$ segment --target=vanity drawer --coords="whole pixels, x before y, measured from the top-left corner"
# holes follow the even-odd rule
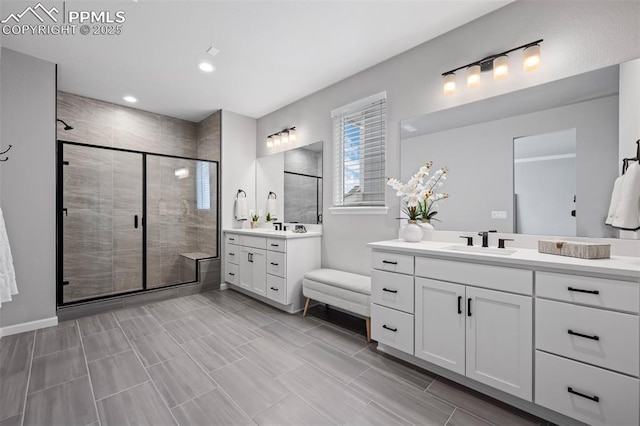
[[[228,283],[232,284],[237,285],[238,283],[239,276],[238,265],[230,263],[231,262],[226,262],[225,269],[225,281]]]
[[[228,242],[226,242],[225,245],[225,255],[226,261],[234,264],[238,264],[239,262],[239,255],[240,251],[239,246],[236,245]]]
[[[640,384],[639,380],[596,367],[548,354],[536,350],[536,380],[535,403],[573,418],[592,425],[638,425],[639,420],[639,412]],[[569,390],[580,394],[571,393]]]
[[[286,254],[277,252],[267,251],[267,273],[286,278]]]
[[[598,278],[543,272],[536,272],[536,296],[577,303],[604,308],[614,309],[636,313],[640,312],[640,284],[636,283]]]
[[[382,344],[384,344],[399,350],[413,355],[414,345],[414,316],[406,313],[374,304],[371,304],[371,334],[372,338]]]
[[[375,250],[372,254],[372,268],[375,269],[411,275],[414,273],[414,257],[409,255],[381,252]]]
[[[538,299],[536,303],[536,348],[567,357],[635,376],[639,375],[639,366],[638,361],[640,353],[640,318],[637,316],[559,302]]]
[[[533,271],[518,269],[445,260],[420,257],[416,257],[415,275],[423,277],[481,287],[508,292],[529,295],[533,295]]]
[[[376,270],[372,270],[371,279],[372,286],[371,291],[371,301],[379,305],[392,308],[413,314],[414,310],[414,277],[410,275],[406,275]]]
[[[244,246],[261,249],[266,249],[266,238],[264,237],[251,236],[245,235],[240,235],[240,244]]]
[[[267,238],[267,250],[282,252],[286,252],[286,239]]]
[[[239,244],[240,242],[240,236],[237,234],[225,234],[225,242],[228,244]]]
[[[267,274],[267,283],[266,296],[270,299],[282,304],[286,304],[286,279]]]

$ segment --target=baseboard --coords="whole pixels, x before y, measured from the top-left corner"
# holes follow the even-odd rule
[[[31,331],[43,328],[54,326],[58,325],[58,319],[55,315],[54,317],[52,317],[34,321],[26,322],[9,326],[0,327],[0,337],[12,335],[24,332]]]

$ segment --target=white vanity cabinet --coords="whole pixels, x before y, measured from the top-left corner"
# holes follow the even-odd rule
[[[291,232],[251,230],[225,230],[225,264],[224,279],[226,284],[241,292],[289,312],[301,311],[303,305],[302,288],[302,279],[305,272],[320,268],[320,243],[321,235],[318,231],[305,234],[295,234]]]

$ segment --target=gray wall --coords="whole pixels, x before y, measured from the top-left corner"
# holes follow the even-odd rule
[[[267,155],[265,141],[267,136],[285,127],[296,126],[298,133],[298,146],[321,140],[327,141],[324,151],[324,206],[331,206],[332,181],[333,139],[330,110],[386,89],[388,111],[387,176],[399,176],[400,136],[399,122],[403,119],[551,81],[640,57],[640,2],[634,1],[544,1],[518,1],[318,92],[259,119],[256,145],[259,156]],[[388,189],[386,199],[389,210],[386,215],[330,215],[325,208],[323,235],[322,266],[369,274],[370,262],[367,242],[397,238],[399,202],[392,190]],[[454,96],[442,96],[441,73],[489,54],[508,49],[540,38],[545,38],[542,48],[542,67],[535,72],[523,74],[515,63],[511,68],[509,78],[499,82],[490,81],[475,90],[462,90]]]
[[[4,151],[9,144],[13,145],[7,162],[0,163],[1,206],[3,211],[12,250],[19,294],[0,308],[0,327],[55,317],[56,306],[55,299],[56,268],[55,263],[56,237],[55,220],[55,126],[56,80],[54,64],[3,48],[1,52],[0,97],[2,122],[0,151]]]

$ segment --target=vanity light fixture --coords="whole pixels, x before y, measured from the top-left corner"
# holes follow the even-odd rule
[[[137,101],[137,100],[134,96],[128,95],[126,96],[124,96],[123,99],[127,102],[132,103],[136,103]]]
[[[281,144],[287,144],[290,142],[295,142],[297,139],[297,132],[295,127],[291,127],[293,128],[288,128],[283,130],[279,132],[268,136],[266,144],[267,148],[271,148],[275,146],[279,146]]]
[[[509,71],[509,63],[508,54],[519,50],[523,50],[523,69],[526,71],[532,71],[540,67],[540,45],[544,39],[540,39],[533,42],[507,50],[497,54],[490,55],[477,61],[471,63],[442,73],[443,81],[443,94],[448,95],[455,94],[456,90],[456,72],[466,68],[467,72],[467,87],[476,87],[480,85],[480,74],[484,71],[493,71],[493,79],[500,80],[508,77]]]

